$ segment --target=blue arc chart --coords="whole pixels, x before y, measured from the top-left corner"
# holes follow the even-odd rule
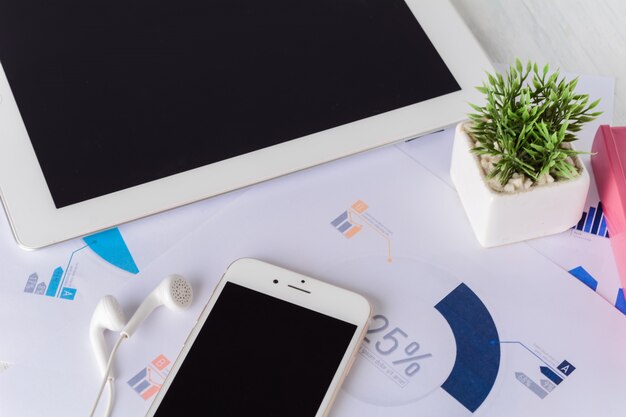
[[[130,274],[137,274],[139,270],[128,247],[125,242],[121,233],[118,228],[114,228],[88,236],[83,239],[84,245],[70,253],[65,265],[55,267],[51,273],[49,280],[41,280],[38,272],[33,272],[28,276],[23,293],[27,293],[68,300],[75,300],[77,289],[72,281],[74,261],[80,252],[88,248],[100,257],[105,262]]]
[[[358,411],[360,415],[384,415],[388,417],[424,414],[433,417],[471,416],[485,404],[496,382],[501,365],[501,346],[497,326],[488,308],[470,287],[439,268],[421,260],[397,257],[389,264],[383,255],[351,260],[340,264],[324,275],[336,279],[330,281],[340,285],[348,285],[371,301],[374,315],[364,342],[359,351],[359,357],[346,380],[339,403],[346,404],[346,410]],[[335,415],[342,416],[341,410]]]
[[[500,350],[498,334],[495,324],[487,308],[471,289],[464,284],[461,284],[435,306],[449,324],[454,334],[457,348],[455,364],[450,375],[441,387],[470,411],[475,412],[488,396],[495,383],[500,364]]]

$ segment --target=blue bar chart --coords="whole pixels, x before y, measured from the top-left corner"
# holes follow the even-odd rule
[[[540,361],[542,363],[538,366],[538,374],[537,368],[520,371],[515,372],[515,378],[518,381],[541,399],[543,399],[559,385],[577,368],[567,360],[563,360],[558,364],[554,362],[554,358],[535,346],[532,349],[528,346],[520,341],[511,340],[499,342],[504,345],[517,346]],[[551,365],[548,361],[552,361]]]
[[[140,271],[118,228],[114,228],[88,236],[83,239],[85,244],[71,252],[65,264],[65,268],[51,265],[52,273],[43,273],[42,276],[50,276],[49,281],[40,280],[39,273],[35,271],[29,275],[26,281],[23,292],[28,294],[41,295],[67,300],[75,300],[77,293],[73,279],[77,267],[73,260],[77,254],[87,248],[108,264],[112,265],[130,274],[136,274]]]
[[[358,233],[362,229],[362,225],[358,224],[354,224],[355,222],[349,218],[350,214],[348,211],[345,211],[330,223],[332,226],[347,238],[351,238]]]
[[[603,237],[609,237],[609,233],[601,202],[599,202],[597,207],[590,206],[588,210],[583,213],[578,223],[573,229],[586,233]]]
[[[149,399],[160,390],[165,379],[169,372],[168,365],[172,362],[161,354],[152,361],[144,368],[140,370],[137,374],[127,381],[127,383],[139,396],[145,400]]]
[[[50,297],[54,297],[68,300],[72,300],[75,298],[77,290],[74,288],[64,285],[66,274],[63,268],[59,266],[54,269],[51,275],[49,282],[39,281],[39,275],[35,272],[29,275],[24,288],[24,293],[28,293],[38,295],[44,295]]]

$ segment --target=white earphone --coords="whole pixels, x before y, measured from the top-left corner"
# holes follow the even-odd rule
[[[104,334],[104,330],[119,332],[123,329],[127,322],[125,315],[118,302],[112,295],[107,295],[98,302],[91,319],[89,332],[92,348],[96,357],[97,364],[104,377],[107,366],[107,360],[108,356]],[[113,378],[112,372],[110,372],[108,377]]]
[[[143,301],[134,314],[121,331],[121,334],[128,338],[132,336],[138,327],[150,314],[153,310],[161,305],[166,306],[169,310],[181,311],[187,308],[192,302],[193,294],[191,285],[182,277],[178,275],[170,275],[161,282]]]
[[[114,399],[112,363],[118,348],[123,340],[132,336],[138,327],[151,313],[154,309],[162,305],[172,310],[179,311],[186,309],[191,304],[193,297],[193,291],[189,282],[179,275],[170,275],[161,282],[144,300],[130,319],[126,321],[124,313],[117,300],[112,295],[107,295],[100,300],[95,309],[90,322],[89,335],[98,366],[103,378],[97,397],[89,417],[93,415],[105,387],[108,383],[110,392],[108,404],[105,413],[106,417],[110,416]],[[107,355],[107,348],[104,334],[105,330],[120,332],[120,336],[109,355]]]

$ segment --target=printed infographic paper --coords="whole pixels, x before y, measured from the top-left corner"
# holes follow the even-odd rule
[[[256,257],[363,293],[375,307],[372,327],[331,413],[332,417],[407,416],[518,416],[587,415],[622,416],[625,405],[626,359],[622,353],[626,344],[626,320],[620,313],[527,245],[514,245],[486,250],[477,245],[455,193],[396,148],[387,148],[291,176],[253,188],[206,225],[144,270],[144,279],[128,282],[117,294],[124,306],[136,305],[158,281],[155,272],[174,271],[190,278],[196,290],[196,299],[190,311],[180,314],[159,309],[121,349],[116,368],[118,405],[126,416],[141,416],[148,407],[220,276],[231,262],[240,257]],[[55,399],[60,408],[77,412],[88,408],[89,400],[73,397],[73,393],[86,391],[84,380],[98,385],[94,373],[83,372],[81,385],[66,376],[64,393]],[[0,387],[11,398],[23,397],[26,382],[10,378],[6,371],[0,379]],[[85,357],[81,367],[96,366]]]
[[[99,298],[108,292],[118,297],[128,316],[167,273],[181,273],[193,283],[196,298],[189,311],[175,313],[162,308],[155,310],[135,335],[121,346],[115,367],[117,400],[113,416],[143,416],[161,386],[212,291],[228,265],[239,257],[255,257],[363,293],[375,309],[367,341],[361,346],[358,359],[331,411],[332,417],[409,416],[524,416],[583,415],[622,416],[626,405],[626,355],[626,318],[581,283],[524,243],[485,250],[477,244],[455,192],[396,146],[363,154],[253,187],[207,217],[204,225],[170,248],[152,252],[161,254],[144,265],[136,254],[150,249],[150,231],[131,233],[122,228],[106,237],[112,242],[102,249],[102,239],[73,241],[33,254],[10,252],[0,270],[5,278],[0,284],[0,333],[0,416],[82,416],[88,413],[101,380],[88,341],[89,318]],[[76,251],[70,265],[83,257],[74,284],[77,291],[73,301],[55,295],[67,285],[54,276],[57,265],[65,270],[72,253]],[[56,289],[54,297],[34,293],[41,281]],[[139,270],[136,274],[120,243],[120,235]],[[33,271],[38,272],[38,280],[28,284]],[[110,346],[115,335],[106,332]],[[317,343],[324,343],[324,334],[319,335]]]

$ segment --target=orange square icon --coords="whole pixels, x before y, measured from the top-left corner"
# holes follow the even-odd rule
[[[171,363],[165,356],[161,354],[152,361],[152,364],[160,371],[161,371],[165,368]]]
[[[368,205],[361,200],[359,200],[353,204],[352,207],[356,212],[360,214],[367,210],[368,209]]]

